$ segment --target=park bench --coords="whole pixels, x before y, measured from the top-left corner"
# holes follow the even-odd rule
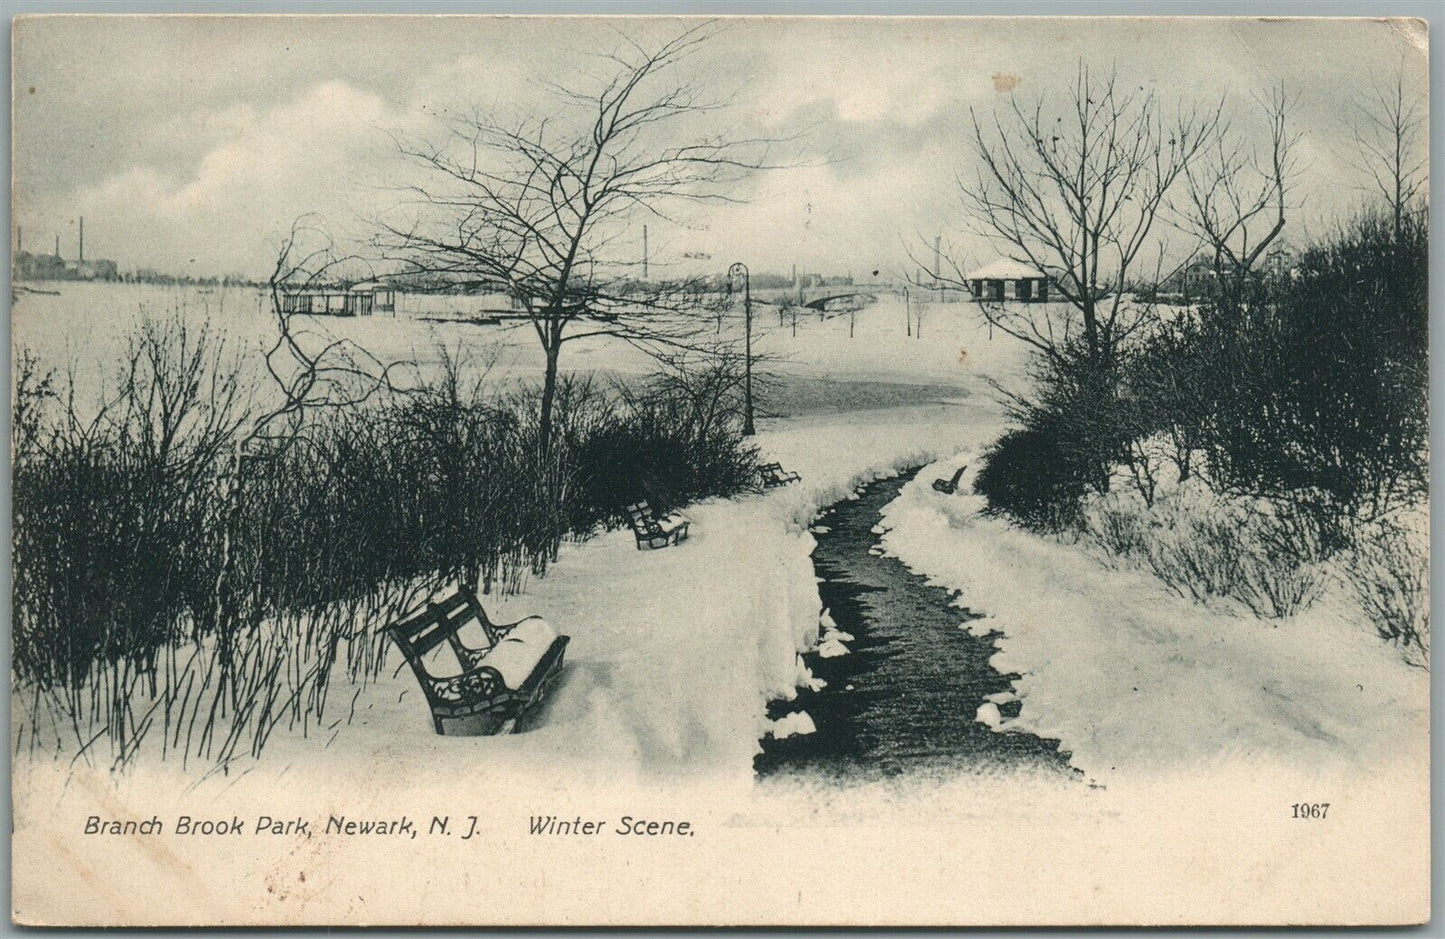
[[[687,538],[690,521],[686,516],[675,511],[659,517],[644,499],[626,506],[629,522],[636,538],[638,550],[659,548],[669,545],[676,545]]]
[[[782,486],[801,480],[801,476],[795,472],[785,471],[779,462],[760,464],[759,471],[763,486],[768,489]]]
[[[967,468],[967,463],[958,469],[948,481],[941,478],[935,479],[932,483],[932,488],[937,491],[947,495],[951,495],[956,493],[963,474]]]
[[[492,624],[475,593],[460,587],[440,600],[429,600],[422,609],[388,626],[385,631],[403,653],[416,676],[431,708],[436,733],[457,736],[489,735],[516,730],[518,719],[545,697],[561,674],[568,636],[560,635],[541,617],[531,616],[510,624]],[[469,645],[460,635],[464,629],[479,634],[484,645]]]

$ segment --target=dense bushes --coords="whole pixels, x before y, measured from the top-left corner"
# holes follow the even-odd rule
[[[987,498],[990,513],[1010,515],[1035,531],[1057,531],[1066,526],[1075,514],[1085,488],[1076,467],[1071,465],[1057,433],[1058,420],[1008,431],[986,451],[974,483],[976,491]]]
[[[112,393],[95,416],[78,415],[67,390],[28,356],[20,356],[16,375],[13,485],[15,673],[46,685],[82,681],[93,661],[133,656],[148,665],[155,649],[181,634],[180,610],[203,615],[216,580],[220,533],[214,500],[217,475],[247,414],[235,379],[236,364],[209,332],[177,322],[166,330],[149,323],[134,337],[122,371],[114,377]]]
[[[1145,496],[1162,452],[1180,480],[1202,473],[1216,490],[1307,504],[1322,524],[1376,517],[1424,494],[1428,473],[1427,227],[1423,211],[1408,214],[1398,233],[1389,219],[1367,213],[1303,254],[1290,277],[1247,276],[1195,308],[1156,311],[1152,328],[1102,361],[1063,345],[1035,371],[1033,399],[1018,413],[1023,426],[1046,432],[1077,485],[1055,487],[1062,498],[1110,488],[1101,475],[1139,476]],[[1149,466],[1137,466],[1146,440],[1157,444]]]
[[[1366,215],[1303,254],[1295,277],[1239,300],[1221,296],[1201,310],[1194,356],[1173,366],[1205,371],[1194,383],[1209,392],[1180,403],[1184,421],[1201,429],[1198,442],[1215,483],[1223,489],[1306,502],[1328,528],[1350,519],[1372,519],[1424,494],[1427,482],[1428,392],[1427,235],[1423,213],[1411,214],[1397,236],[1391,222],[1376,215]],[[1229,379],[1207,382],[1210,375]]]
[[[621,508],[643,496],[659,508],[671,509],[714,494],[736,492],[757,485],[757,456],[755,448],[743,446],[738,435],[742,422],[741,384],[744,362],[725,350],[713,354],[669,357],[660,362],[661,370],[638,388],[619,388],[610,411],[612,419],[571,444],[582,503],[601,513],[598,517],[583,519],[584,523],[622,521]]]
[[[1114,466],[1127,459],[1132,421],[1128,400],[1119,395],[1117,371],[1112,364],[1101,362],[1080,344],[1070,344],[1037,361],[1031,373],[1032,393],[1012,397],[1011,411],[1020,426],[1001,437],[985,455],[975,483],[976,491],[987,497],[991,511],[1006,513],[1037,530],[1059,530],[1077,521],[1080,500],[1089,492],[1104,493],[1110,490]]]
[[[1383,637],[1420,653],[1415,637],[1428,634],[1427,610],[1413,585],[1418,573],[1401,546],[1365,533],[1426,497],[1428,481],[1427,219],[1423,209],[1406,213],[1401,222],[1365,212],[1302,253],[1294,270],[1267,275],[1224,271],[1208,300],[1190,309],[1156,309],[1139,320],[1151,325],[1101,358],[1061,345],[1039,361],[1030,398],[1014,407],[1019,424],[988,452],[976,485],[991,507],[1037,529],[1080,531],[1107,550],[1151,569],[1171,587],[1202,602],[1225,597],[1260,615],[1286,616],[1308,605],[1321,588],[1320,561],[1356,547],[1361,562],[1351,574],[1361,605]],[[1211,493],[1180,511],[1177,493],[1188,489]],[[1108,496],[1121,485],[1138,497],[1126,503]]]
[[[539,445],[537,389],[494,390],[451,356],[444,356],[440,374],[402,389],[386,385],[305,409],[296,420],[280,422],[240,394],[240,366],[207,331],[179,320],[145,326],[95,414],[82,415],[65,384],[22,355],[17,368],[14,471],[14,673],[30,700],[29,739],[70,737],[77,748],[108,738],[116,760],[127,760],[158,719],[163,746],[219,762],[261,747],[276,724],[319,720],[335,667],[366,681],[381,667],[377,627],[442,582],[457,580],[508,592],[555,559],[560,543],[620,518],[621,505],[644,496],[669,504],[748,488],[756,476],[755,450],[745,445],[731,401],[714,402],[715,418],[700,427],[676,382],[607,391],[581,379],[560,383],[550,446]]]

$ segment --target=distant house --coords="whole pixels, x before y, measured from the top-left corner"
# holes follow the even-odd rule
[[[1205,297],[1214,293],[1218,280],[1218,274],[1212,259],[1203,255],[1199,255],[1192,259],[1181,269],[1178,279],[1178,291],[1173,291],[1191,298]]]
[[[1292,280],[1298,276],[1298,257],[1292,249],[1284,245],[1275,245],[1268,250],[1260,268],[1265,277],[1275,280]]]
[[[1050,278],[1044,273],[1026,264],[1007,258],[1001,258],[966,274],[965,279],[969,290],[975,299],[995,301],[1046,302],[1050,300]]]
[[[1220,271],[1216,269],[1215,259],[1208,254],[1202,253],[1193,257],[1160,285],[1161,292],[1191,299],[1207,298],[1215,294],[1219,284]],[[1287,281],[1297,277],[1298,261],[1295,252],[1286,246],[1278,245],[1269,249],[1263,258],[1252,267],[1252,275],[1267,281]],[[1229,271],[1228,262],[1220,262],[1221,269]]]

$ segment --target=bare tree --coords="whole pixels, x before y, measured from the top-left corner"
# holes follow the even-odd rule
[[[1355,113],[1350,128],[1355,148],[1354,163],[1384,198],[1390,210],[1396,240],[1400,236],[1406,215],[1425,192],[1428,182],[1428,158],[1422,140],[1424,117],[1421,112],[1421,98],[1406,91],[1403,66],[1391,82],[1373,81],[1368,94],[1355,103]]]
[[[1288,130],[1288,118],[1296,99],[1288,95],[1283,81],[1266,96],[1254,96],[1267,124],[1267,143],[1262,147],[1249,142],[1226,120],[1216,121],[1208,131],[1205,142],[1196,159],[1184,166],[1186,204],[1179,212],[1181,226],[1198,236],[1212,253],[1217,276],[1227,276],[1236,284],[1242,283],[1286,227],[1289,194],[1299,173],[1294,149],[1300,138]]]
[[[539,416],[540,445],[545,451],[550,441],[560,352],[568,341],[605,334],[632,340],[658,339],[677,326],[699,288],[686,284],[656,285],[629,278],[630,266],[616,257],[638,217],[670,218],[679,204],[735,201],[734,187],[757,169],[768,166],[772,140],[720,136],[707,116],[725,106],[680,73],[679,66],[706,41],[711,27],[704,22],[651,50],[622,35],[620,50],[601,57],[612,74],[586,90],[553,86],[553,106],[515,120],[482,109],[450,122],[444,140],[433,145],[398,141],[402,155],[421,170],[422,182],[406,187],[413,216],[404,224],[381,223],[380,246],[415,271],[439,275],[455,283],[505,291],[527,317],[546,356]]]
[[[1140,324],[1125,296],[1131,272],[1149,243],[1151,231],[1170,190],[1218,122],[1218,112],[1189,107],[1167,117],[1152,91],[1128,88],[1113,70],[1099,77],[1083,64],[1058,110],[1038,100],[1030,108],[1014,96],[988,118],[972,113],[972,135],[978,166],[973,176],[958,179],[970,227],[991,241],[1003,244],[1010,256],[1047,274],[1068,309],[980,303],[990,324],[1055,359],[1082,336],[1086,357],[1107,370],[1120,343]],[[925,272],[933,283],[966,289],[962,265],[945,256]]]

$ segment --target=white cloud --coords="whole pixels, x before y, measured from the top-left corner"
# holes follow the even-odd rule
[[[270,260],[264,252],[275,234],[297,216],[316,212],[345,224],[367,199],[365,170],[390,143],[383,130],[396,119],[382,98],[333,80],[306,87],[297,98],[266,109],[238,107],[213,115],[215,122],[231,129],[222,142],[205,152],[194,166],[172,175],[150,167],[135,167],[78,190],[72,199],[75,211],[103,219],[123,219],[133,247],[157,253],[123,258],[125,262],[207,270],[264,270]]]
[[[74,243],[69,220],[84,213],[91,256],[113,256],[124,265],[262,273],[273,238],[297,216],[315,211],[344,229],[393,198],[381,188],[398,166],[388,131],[428,138],[439,118],[476,105],[498,104],[520,114],[547,115],[542,78],[568,83],[606,63],[586,52],[610,48],[621,28],[657,39],[680,28],[676,20],[358,19],[169,20],[165,30],[136,21],[32,20],[16,46],[18,86],[39,85],[35,100],[18,94],[15,111],[16,220],[26,228],[27,244],[45,243],[57,227]],[[711,130],[781,135],[815,124],[810,154],[832,162],[763,176],[749,192],[750,205],[710,208],[682,230],[652,223],[653,255],[700,253],[747,259],[762,269],[801,266],[836,271],[907,262],[903,246],[960,228],[953,176],[969,164],[961,126],[968,109],[999,101],[993,75],[1015,75],[1028,98],[1067,82],[1080,56],[1101,65],[1111,62],[1166,101],[1231,93],[1246,104],[1248,92],[1282,76],[1303,94],[1298,116],[1310,173],[1300,186],[1306,212],[1332,209],[1356,191],[1341,153],[1343,103],[1384,63],[1401,55],[1401,38],[1380,24],[1125,20],[831,19],[729,21],[692,64],[705,83],[733,105]]]

